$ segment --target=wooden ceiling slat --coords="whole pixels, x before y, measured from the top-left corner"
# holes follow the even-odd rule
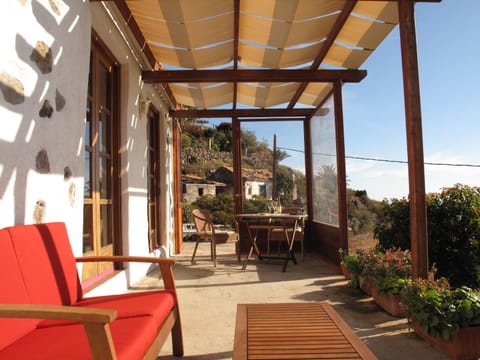
[[[332,29],[325,43],[322,47],[319,53],[311,65],[311,69],[317,69],[320,65],[330,49],[334,42],[337,36],[350,15],[358,0],[353,0],[346,3],[345,6]],[[292,98],[287,108],[294,108],[296,104],[304,92],[308,85],[308,81],[302,83],[296,93]]]
[[[125,1],[126,0],[113,0],[122,15],[125,21],[140,47],[148,61],[150,66],[155,69],[158,65],[154,55],[138,25]],[[171,102],[176,108],[177,102],[168,84],[163,84],[164,89]]]

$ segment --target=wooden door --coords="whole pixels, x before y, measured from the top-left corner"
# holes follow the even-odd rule
[[[85,134],[85,170],[84,203],[83,252],[84,256],[95,255],[113,255],[116,240],[117,216],[116,211],[120,208],[117,203],[118,193],[118,179],[116,175],[118,171],[117,161],[118,139],[117,113],[118,99],[118,69],[115,60],[102,45],[96,37],[92,41]],[[83,280],[91,279],[108,273],[113,270],[113,263],[85,263],[83,269]]]

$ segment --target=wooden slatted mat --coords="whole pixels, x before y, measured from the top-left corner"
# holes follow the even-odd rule
[[[375,355],[370,351],[332,307],[329,303],[321,302],[311,303],[257,304],[238,304],[237,313],[233,360],[262,360],[269,359],[273,360],[290,359],[376,359]]]

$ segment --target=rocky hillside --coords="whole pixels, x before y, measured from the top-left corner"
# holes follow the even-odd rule
[[[192,174],[203,177],[208,175],[211,170],[223,165],[233,166],[233,160],[232,153],[212,150],[202,147],[188,147],[186,148],[182,148],[182,171],[187,174]],[[251,154],[242,156],[242,165],[244,168],[269,169],[272,167],[272,157],[271,153],[261,152],[255,152]]]

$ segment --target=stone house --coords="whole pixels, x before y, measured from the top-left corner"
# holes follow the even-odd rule
[[[193,175],[182,175],[182,188],[183,200],[184,200],[190,203],[194,202],[197,198],[205,195],[209,195],[216,196],[218,190],[221,194],[222,191],[216,189],[221,189],[227,186],[223,183],[203,178]]]
[[[258,195],[270,199],[272,198],[272,191],[273,187],[272,178],[272,174],[269,170],[263,169],[254,169],[242,168],[242,175],[243,197],[250,200],[253,196]],[[226,166],[222,166],[209,176],[209,179],[222,182],[226,184],[225,188],[221,189],[224,193],[233,194],[233,167]]]

